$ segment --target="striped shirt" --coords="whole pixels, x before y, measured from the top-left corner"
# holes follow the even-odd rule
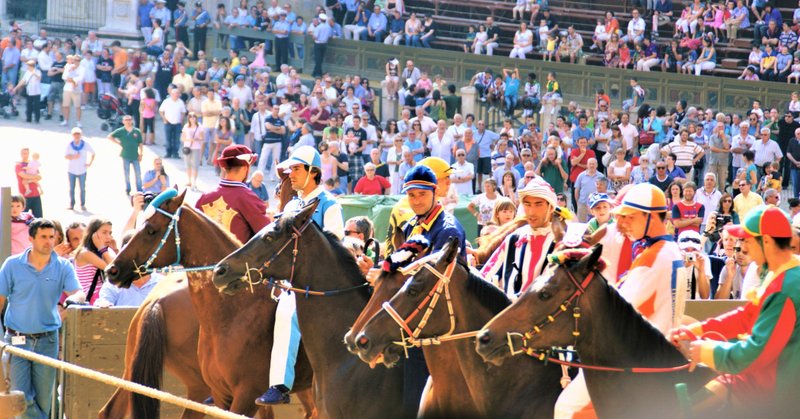
[[[694,157],[703,152],[702,148],[692,141],[688,141],[684,144],[678,141],[674,141],[661,148],[669,153],[674,153],[677,158],[675,164],[684,167],[693,165]]]

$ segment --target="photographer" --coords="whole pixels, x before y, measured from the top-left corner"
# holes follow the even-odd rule
[[[741,294],[743,282],[746,272],[750,263],[749,257],[742,253],[741,242],[724,230],[722,232],[721,248],[719,254],[724,264],[715,275],[718,279],[718,284],[714,299],[741,299]]]
[[[720,212],[711,212],[708,219],[708,223],[706,224],[704,234],[708,239],[711,244],[711,248],[710,253],[720,255],[723,250],[721,240],[721,232],[727,224],[738,224],[738,218],[734,217],[735,214],[727,213],[722,213],[723,209],[721,207]],[[729,195],[727,198],[722,198],[730,200]]]
[[[687,292],[686,299],[708,299],[710,294],[711,263],[708,255],[703,252],[702,239],[698,232],[690,230],[685,230],[678,237],[678,244],[684,259],[683,268],[685,272],[685,277],[688,281],[686,289]]]
[[[153,163],[153,169],[146,172],[143,179],[143,191],[158,194],[167,189],[169,184],[169,177],[166,173],[161,158],[156,158]]]

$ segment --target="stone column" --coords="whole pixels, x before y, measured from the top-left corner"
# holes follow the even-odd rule
[[[137,4],[137,0],[107,0],[105,25],[99,29],[99,34],[108,37],[139,37],[140,33],[136,28]]]
[[[478,93],[476,88],[472,86],[465,86],[460,89],[461,96],[462,100],[462,107],[460,113],[465,116],[469,114],[477,115],[476,114],[478,107],[477,100],[478,102]]]
[[[398,119],[398,101],[394,98],[390,98],[387,94],[386,84],[386,80],[381,81],[381,121],[387,121],[390,119]]]
[[[13,1],[11,0],[0,0],[0,18],[3,18],[4,22],[5,20],[7,9],[6,2],[9,1]]]

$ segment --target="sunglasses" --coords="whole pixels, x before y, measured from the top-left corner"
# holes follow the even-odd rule
[[[664,170],[667,168],[663,167],[657,167],[657,170]]]
[[[344,233],[345,236],[349,236],[351,235],[358,234],[358,232],[356,231],[349,230],[345,230]]]
[[[696,238],[685,238],[679,241],[682,243],[685,243],[690,242],[700,244],[701,242],[701,240]]]
[[[725,199],[721,202],[732,202],[732,200],[730,199]]]
[[[733,249],[735,253],[740,253],[742,250],[742,248],[740,247],[734,247]]]

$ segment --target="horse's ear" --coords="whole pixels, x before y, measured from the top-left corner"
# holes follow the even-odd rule
[[[598,243],[591,247],[591,253],[584,257],[581,262],[585,265],[587,269],[591,270],[596,269],[602,270],[603,268],[601,265],[600,259],[602,252],[602,244]]]
[[[173,213],[180,207],[182,206],[186,195],[186,189],[185,189],[169,201],[167,205],[169,211]],[[180,189],[174,188],[178,191]]]
[[[311,218],[314,213],[320,202],[318,199],[314,199],[313,201],[301,208],[297,214],[294,219],[294,223],[297,228],[299,228],[305,224]]]
[[[443,262],[447,264],[451,263],[457,256],[459,252],[460,244],[460,239],[456,236],[450,236],[447,241],[442,250],[443,255],[440,257],[439,262]]]

